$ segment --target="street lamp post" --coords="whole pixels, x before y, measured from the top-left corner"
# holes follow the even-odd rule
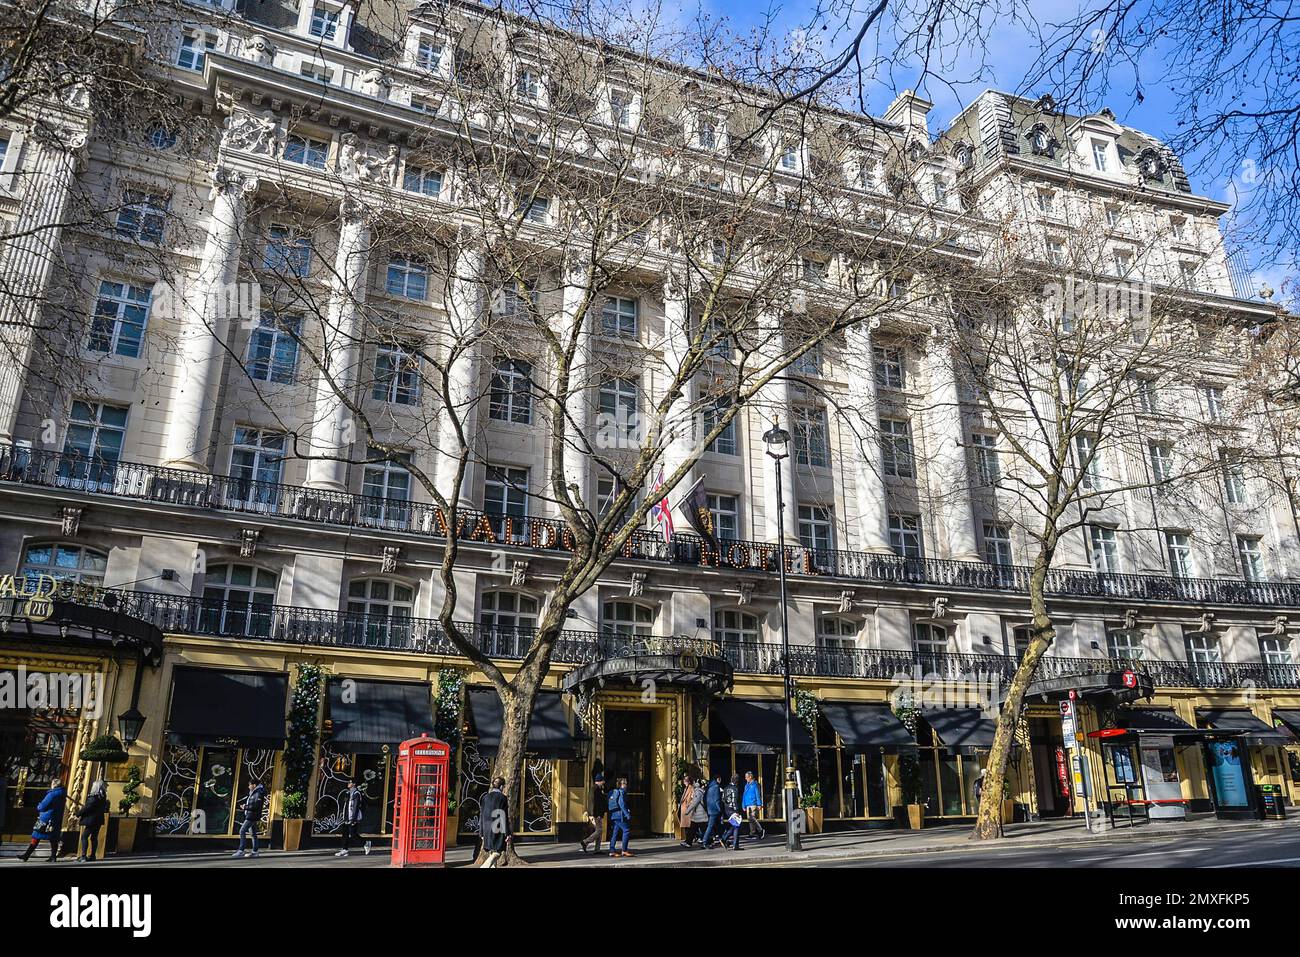
[[[778,555],[781,623],[781,656],[784,696],[785,726],[785,757],[784,804],[787,826],[787,850],[792,852],[801,850],[801,839],[796,823],[796,786],[793,749],[793,715],[792,706],[793,690],[789,664],[789,638],[788,605],[785,564],[783,487],[780,461],[788,457],[789,433],[779,427],[779,418],[763,436],[767,455],[774,460],[778,538]]]

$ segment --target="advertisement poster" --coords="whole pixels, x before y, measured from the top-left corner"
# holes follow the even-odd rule
[[[1208,745],[1212,775],[1219,804],[1225,807],[1249,807],[1249,799],[1241,762],[1241,755],[1239,745],[1233,742],[1213,742]]]

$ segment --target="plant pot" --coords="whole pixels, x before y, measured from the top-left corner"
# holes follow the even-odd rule
[[[283,851],[298,851],[304,847],[304,836],[310,834],[311,820],[303,818],[285,818],[283,822]]]
[[[1010,824],[1014,822],[1016,801],[1009,799],[1002,802],[1002,824]]]
[[[458,833],[459,829],[459,814],[448,814],[447,823],[446,842],[445,846],[449,848],[457,846]]]
[[[126,855],[133,853],[136,845],[139,827],[139,819],[131,817],[118,817],[109,819],[116,822],[116,840],[114,848],[114,854]]]
[[[917,804],[910,804],[906,806],[910,830],[921,830],[923,826],[924,812],[924,806]]]
[[[824,825],[824,809],[821,807],[803,807],[805,826],[805,833],[810,834],[818,834],[822,833]]]

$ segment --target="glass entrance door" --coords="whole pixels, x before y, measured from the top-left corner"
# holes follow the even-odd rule
[[[628,781],[626,799],[632,818],[632,833],[636,836],[643,836],[648,833],[650,821],[650,792],[653,786],[651,721],[653,712],[647,710],[606,710],[604,717],[605,726],[604,759],[607,786],[612,786],[614,778],[626,777]]]

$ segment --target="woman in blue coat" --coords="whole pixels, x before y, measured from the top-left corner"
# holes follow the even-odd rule
[[[37,807],[38,817],[31,834],[31,842],[26,850],[21,856],[21,860],[27,861],[43,838],[50,841],[50,852],[49,861],[54,862],[58,852],[67,797],[66,790],[57,778],[52,781],[49,789]]]

